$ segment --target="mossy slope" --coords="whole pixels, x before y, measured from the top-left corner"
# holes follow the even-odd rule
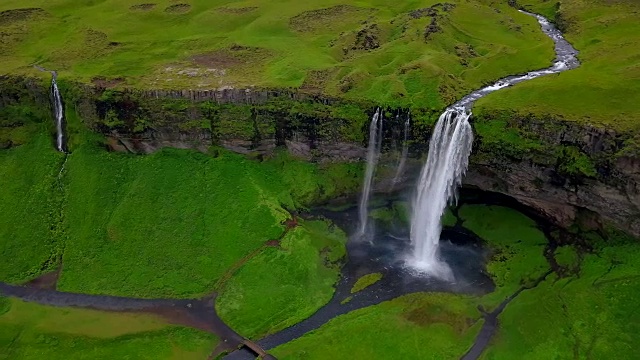
[[[253,338],[259,338],[283,329],[307,318],[332,298],[334,284],[338,281],[340,265],[339,261],[345,254],[346,235],[339,229],[329,229],[327,223],[320,221],[304,221],[285,235],[278,245],[267,247],[259,254],[251,259],[225,284],[217,301],[217,309],[222,319],[233,328],[245,336]]]

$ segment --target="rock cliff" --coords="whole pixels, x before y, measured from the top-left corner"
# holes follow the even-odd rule
[[[106,136],[106,145],[112,150],[139,153],[151,153],[163,147],[191,148],[206,152],[212,146],[221,146],[233,151],[258,157],[267,156],[278,148],[285,148],[294,155],[315,162],[360,161],[364,158],[368,123],[376,104],[366,102],[355,103],[287,90],[225,89],[210,91],[115,91],[75,84],[62,84],[68,111],[76,111],[84,125]],[[538,210],[560,226],[567,228],[574,226],[603,228],[608,223],[640,237],[640,143],[635,135],[592,126],[582,122],[559,119],[551,115],[480,112],[472,120],[476,137],[474,148],[464,185],[508,195]],[[438,109],[412,109],[409,172],[417,173],[426,154],[431,128],[439,113]],[[28,79],[23,81],[4,78],[0,87],[0,102],[6,105],[20,103],[46,107],[49,100],[45,85]],[[387,166],[392,167],[401,146],[404,120],[396,115],[406,113],[407,109],[384,109],[384,149]],[[407,176],[404,183],[394,188],[412,186],[412,176]],[[382,179],[380,191],[389,190]]]

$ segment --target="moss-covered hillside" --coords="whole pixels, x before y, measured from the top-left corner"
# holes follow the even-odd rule
[[[226,0],[157,1],[143,4],[136,0],[82,1],[7,0],[0,3],[0,25],[4,30],[0,40],[0,60],[3,73],[33,74],[32,64],[59,71],[61,77],[107,86],[148,88],[205,89],[228,87],[291,87],[350,98],[366,98],[382,103],[441,108],[473,89],[503,76],[548,66],[553,57],[551,41],[540,32],[535,19],[519,13],[504,1],[477,0],[440,2],[436,0],[416,0],[399,2],[326,0],[309,2],[252,0],[239,2]]]

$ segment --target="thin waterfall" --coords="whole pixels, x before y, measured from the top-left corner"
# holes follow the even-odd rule
[[[359,204],[359,229],[358,234],[360,237],[364,236],[367,228],[368,218],[368,206],[374,172],[379,158],[381,148],[382,136],[382,126],[381,111],[378,107],[372,118],[369,129],[369,137],[365,175],[361,197]]]
[[[65,152],[64,133],[63,123],[64,121],[64,110],[60,93],[57,84],[56,79],[56,75],[53,71],[52,84],[52,96],[54,109],[54,113],[56,124],[56,149],[61,152]]]
[[[449,202],[457,202],[457,189],[468,166],[468,159],[471,152],[473,140],[473,134],[469,119],[471,113],[462,108],[449,108],[440,116],[430,140],[428,158],[421,172],[412,208],[412,217],[410,233],[414,249],[413,257],[410,261],[413,266],[432,275],[449,280],[453,280],[452,272],[447,265],[438,258],[438,244],[442,226],[441,217]]]
[[[404,136],[402,150],[401,155],[396,173],[392,181],[392,188],[398,183],[402,175],[403,175],[407,157],[408,153],[408,142],[407,144],[409,130],[410,126],[410,116],[408,113],[404,125]]]

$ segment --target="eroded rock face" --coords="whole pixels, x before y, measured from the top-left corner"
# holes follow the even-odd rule
[[[580,213],[587,211],[599,214],[601,218],[600,225],[609,222],[640,237],[640,159],[634,155],[623,155],[625,136],[614,131],[551,118],[545,119],[514,119],[508,126],[508,131],[519,131],[537,144],[534,148],[521,152],[512,144],[503,144],[481,132],[476,133],[477,139],[464,185],[511,196],[524,204],[536,209],[560,226],[567,228],[575,224]],[[220,137],[220,129],[179,130],[179,120],[165,120],[162,127],[131,137],[126,134],[115,132],[109,134],[112,138],[110,145],[113,150],[149,153],[162,147],[191,148],[206,152],[210,145],[218,145],[235,152],[257,156],[269,156],[279,147],[287,149],[292,155],[313,162],[344,162],[363,161],[366,153],[366,127],[362,127],[362,142],[349,141],[342,132],[354,129],[338,130],[339,121],[335,119],[317,119],[306,117],[281,120],[276,112],[268,115],[253,115],[253,130],[243,136],[230,133]],[[392,186],[382,177],[378,191],[413,187],[428,145],[428,136],[416,136],[416,129],[412,129],[414,143],[411,148],[412,166],[403,183]],[[388,119],[385,123],[385,143],[389,167],[393,167],[393,151],[398,151],[400,125]],[[237,126],[226,121],[217,126]]]
[[[622,183],[619,187],[602,181],[594,180],[586,180],[580,185],[559,184],[553,170],[535,165],[527,162],[515,162],[499,165],[473,163],[464,181],[465,185],[472,186],[485,190],[499,192],[513,197],[522,203],[536,209],[559,225],[566,228],[575,223],[578,210],[584,208],[599,214],[605,219],[629,231],[635,235],[640,237],[640,201],[638,191],[639,175],[619,177]]]

